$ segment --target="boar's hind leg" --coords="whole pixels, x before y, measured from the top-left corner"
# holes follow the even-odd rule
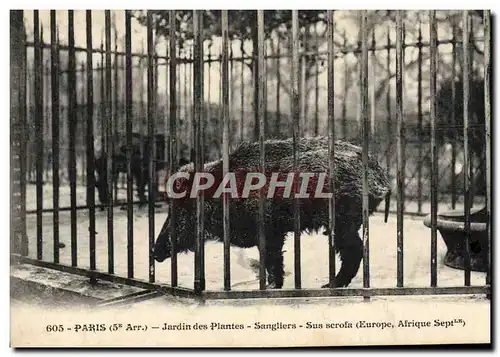
[[[285,234],[275,233],[277,232],[266,233],[266,268],[268,275],[268,289],[278,289],[282,288],[284,279],[283,252],[282,248],[283,249]]]
[[[354,225],[350,225],[348,229],[344,228],[337,231],[335,236],[336,246],[340,256],[341,262],[341,267],[335,279],[335,283],[336,287],[347,287],[356,275],[359,269],[363,254],[363,243],[358,233],[358,229]],[[329,284],[321,286],[324,288],[328,288]]]

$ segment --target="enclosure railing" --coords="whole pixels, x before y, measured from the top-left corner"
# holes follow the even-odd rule
[[[262,188],[258,201],[259,290],[232,291],[230,274],[230,200],[223,195],[224,290],[207,290],[205,284],[205,197],[200,192],[196,198],[196,244],[194,253],[194,284],[192,289],[178,286],[177,239],[175,225],[175,201],[170,203],[169,218],[174,222],[170,234],[172,240],[171,285],[157,282],[154,256],[157,167],[157,69],[161,58],[168,66],[168,120],[165,121],[167,174],[171,175],[179,166],[179,63],[192,63],[192,91],[193,114],[191,120],[193,158],[196,172],[203,172],[209,127],[205,119],[203,11],[193,10],[193,60],[182,59],[178,56],[176,38],[171,35],[168,42],[168,56],[155,55],[153,13],[148,10],[147,15],[147,153],[141,143],[141,157],[147,157],[147,188],[148,188],[148,281],[137,279],[134,268],[133,141],[135,115],[133,111],[133,58],[139,56],[132,53],[131,13],[125,10],[125,53],[113,52],[111,46],[111,10],[105,10],[105,49],[94,50],[92,34],[92,11],[86,10],[86,48],[76,48],[73,10],[68,10],[68,47],[58,43],[56,11],[50,10],[50,46],[40,38],[39,10],[33,10],[34,37],[32,44],[26,43],[22,11],[11,11],[12,256],[21,261],[90,277],[93,282],[98,278],[184,296],[201,296],[206,298],[243,298],[243,297],[363,296],[367,298],[375,295],[490,293],[491,217],[491,34],[490,11],[483,12],[485,70],[484,71],[486,203],[488,233],[488,271],[485,285],[472,287],[470,254],[472,187],[474,177],[471,162],[471,17],[468,11],[463,11],[463,38],[461,42],[454,37],[449,43],[463,45],[463,145],[464,145],[465,286],[439,287],[437,278],[437,212],[438,212],[437,45],[448,41],[438,41],[436,11],[429,11],[430,91],[430,209],[431,209],[431,260],[430,287],[408,287],[403,280],[403,218],[405,213],[406,149],[404,103],[404,49],[409,46],[417,46],[418,62],[418,140],[423,138],[422,29],[417,44],[405,44],[402,11],[396,11],[396,43],[393,47],[388,36],[388,45],[377,48],[367,26],[368,11],[362,11],[359,17],[360,43],[357,49],[336,49],[334,11],[327,10],[327,132],[330,157],[328,162],[329,187],[334,193],[336,171],[334,142],[338,139],[338,120],[335,118],[335,61],[340,54],[359,53],[359,94],[363,177],[363,202],[362,201],[363,288],[335,289],[335,197],[330,198],[328,215],[329,289],[302,289],[300,235],[300,212],[297,198],[293,199],[295,289],[266,289],[266,260],[265,199]],[[369,52],[396,50],[397,286],[393,288],[373,288],[370,277],[368,156],[376,139],[370,111]],[[127,277],[115,273],[114,190],[116,140],[118,113],[113,109],[113,82],[112,56],[125,56],[126,203],[127,212]],[[95,76],[94,53],[100,53],[105,63],[99,86],[104,95],[100,147],[105,166],[101,179],[105,181],[107,204],[107,272],[96,270],[95,156]],[[49,121],[44,110],[42,49],[50,49],[53,213],[53,258],[49,262],[44,254],[43,208],[44,126]],[[29,131],[27,126],[27,45],[34,49],[34,100],[35,100],[36,258],[29,258],[29,240],[26,231],[27,148]],[[266,62],[277,57],[266,55],[264,11],[256,11],[256,55],[254,61],[260,173],[265,173],[265,141],[269,136],[267,103]],[[293,142],[293,171],[297,174],[299,149],[298,140],[306,131],[301,97],[301,60],[308,54],[299,52],[299,11],[293,10],[291,16],[291,125]],[[231,129],[231,76],[229,64],[236,59],[230,57],[228,11],[221,12],[222,53],[219,61],[221,65],[221,148],[224,174],[230,170],[229,164]],[[86,54],[85,152],[86,206],[77,206],[77,50]],[[67,119],[71,265],[60,264],[60,125]],[[89,210],[89,269],[78,267],[79,220],[77,209]],[[67,117],[60,115],[60,59],[61,48],[68,51]],[[422,211],[422,183],[419,181],[418,212]],[[175,10],[169,11],[170,26],[175,27]],[[391,124],[389,91],[387,125]],[[418,180],[422,178],[422,165],[418,165]],[[345,116],[341,120],[342,130],[346,130]],[[455,82],[452,84],[452,96],[456,98]],[[455,75],[456,56],[453,56],[453,74]]]
[[[416,96],[416,114],[405,110],[405,121],[400,133],[404,141],[403,150],[407,154],[400,169],[404,175],[404,212],[423,215],[428,213],[430,205],[430,168],[427,164],[430,160],[430,152],[419,143],[430,140],[429,112],[424,109],[424,92],[422,84],[426,81],[423,75],[424,56],[431,43],[424,41],[420,25],[417,41],[408,41],[403,37],[400,41],[400,49],[403,54],[403,66],[416,66],[418,86]],[[387,31],[387,43],[383,45],[378,44],[373,35],[369,43],[369,63],[372,68],[378,60],[375,53],[386,58],[387,78],[383,79],[384,84],[377,88],[373,85],[369,88],[370,113],[372,124],[373,149],[386,164],[392,175],[397,176],[395,141],[397,125],[394,125],[394,105],[391,99],[392,81],[397,75],[391,72],[391,53],[397,51],[398,45],[391,41],[391,31]],[[100,55],[101,59],[93,69],[97,80],[93,99],[100,108],[93,114],[102,118],[106,116],[105,76],[110,74],[105,61],[110,57],[112,61],[111,69],[112,83],[111,112],[116,119],[113,123],[113,132],[124,131],[124,87],[120,74],[127,68],[122,64],[127,51],[117,51],[117,36],[115,32],[115,50],[108,48],[107,53],[102,38],[99,48],[92,49],[93,56]],[[43,59],[45,50],[54,50],[58,54],[69,53],[70,48],[75,51],[75,55],[86,53],[87,48],[60,44],[56,31],[50,45],[43,41],[43,26],[37,49],[41,48],[40,56],[41,67],[36,71],[27,65],[28,91],[31,92],[34,86],[33,74],[42,75],[42,84],[40,88],[45,94],[35,111],[30,102],[34,94],[29,95],[28,123],[36,123],[34,114],[42,111],[44,117],[49,118],[51,110],[60,111],[64,117],[69,111],[69,100],[63,100],[56,109],[53,103],[43,99],[49,91],[49,81],[44,78],[55,70],[61,77],[70,76],[83,84],[87,68],[85,59],[80,56],[81,64],[73,68],[49,68]],[[438,150],[443,150],[443,144],[447,142],[451,145],[451,151],[446,159],[440,160],[439,167],[447,184],[440,183],[438,191],[441,201],[449,200],[453,209],[463,200],[464,190],[458,180],[462,180],[463,172],[456,174],[462,160],[461,140],[457,140],[458,129],[450,124],[449,134],[443,133],[441,126],[437,128]],[[327,51],[318,48],[314,51],[306,50],[299,51],[299,102],[301,102],[300,121],[305,123],[305,115],[312,115],[314,131],[310,125],[302,125],[301,131],[309,135],[325,134],[326,130],[321,128],[320,119],[323,115],[326,119],[327,113],[319,109],[319,98],[323,93],[318,80],[322,70],[315,76],[314,83],[305,91],[303,87],[304,75],[304,62],[308,57],[318,68],[321,61],[326,61]],[[240,56],[233,56],[234,41],[231,41],[229,56],[230,69],[230,103],[235,104],[237,91],[234,87],[238,80],[240,88],[239,113],[235,113],[234,107],[230,111],[232,131],[239,132],[239,141],[258,139],[245,132],[243,119],[254,109],[249,108],[252,101],[245,97],[247,81],[248,69],[256,60],[255,56],[246,55],[243,49]],[[186,129],[180,132],[183,144],[189,142],[190,130],[189,120],[192,119],[192,92],[189,88],[192,82],[193,62],[193,53],[191,47],[187,46],[182,50],[176,48],[176,69],[178,100],[177,115],[182,126]],[[351,71],[348,64],[349,55],[360,56],[361,46],[334,47],[335,59],[346,62],[343,75],[344,87],[343,93],[337,94],[336,98],[342,98],[340,105],[340,115],[335,124],[338,128],[338,138],[352,139],[356,140],[361,132],[360,119],[351,117],[347,106],[352,100],[352,85],[348,79]],[[135,117],[143,118],[134,122],[133,130],[146,134],[147,121],[145,103],[143,99],[137,100],[138,94],[148,93],[144,83],[146,64],[148,55],[144,53],[132,53],[132,70],[135,82],[139,80],[140,90],[135,92],[132,108]],[[276,107],[274,111],[269,110],[269,101],[274,101],[269,90],[265,96],[264,121],[268,127],[268,137],[278,137],[283,136],[285,125],[291,126],[291,111],[283,110],[281,90],[276,90]],[[436,40],[438,46],[451,46],[451,78],[457,78],[457,53],[462,46],[461,39],[457,38],[457,23],[453,22],[452,38]],[[84,138],[76,136],[75,153],[77,162],[76,185],[86,185],[85,162],[86,158]],[[449,112],[444,113],[452,124],[462,117],[462,113],[457,113],[458,99],[462,90],[456,88],[457,82],[453,80],[450,84],[451,90]],[[480,202],[484,196],[484,158],[476,158],[473,154],[469,160],[475,172],[481,196],[474,196]],[[44,181],[64,179],[62,174],[55,178],[49,167],[56,150],[46,150],[41,154]],[[283,60],[287,60],[292,54],[280,51],[282,44],[278,43],[275,53],[265,52],[266,67],[279,67]],[[71,111],[77,118],[77,132],[84,131],[86,106],[83,89],[76,99],[76,114]],[[218,128],[221,122],[221,105],[214,103],[208,90],[208,95],[205,112]],[[163,110],[159,102],[155,103],[155,124],[160,130],[166,122],[169,92],[165,90]],[[153,48],[153,75],[157,89],[159,68],[169,66],[169,55],[159,55]],[[221,149],[221,133],[207,127],[213,140],[207,153],[212,159]],[[471,131],[472,149],[480,142],[485,126],[471,121],[470,125]],[[28,158],[28,170],[30,183],[36,181],[34,176],[37,160],[33,158],[37,151],[31,148],[34,143],[29,143]],[[58,145],[60,158],[68,167],[68,181],[69,177],[69,148],[66,137],[62,136]],[[48,148],[55,138],[47,135],[52,126],[60,126],[54,121],[43,120],[43,128],[34,129],[44,132],[43,145]],[[222,59],[210,51],[204,55],[205,71],[210,73],[215,65],[220,66]],[[384,125],[373,126],[374,121],[379,122],[378,114],[383,106],[382,102],[384,91],[386,119]],[[418,52],[416,62],[404,60],[404,54],[413,49]],[[106,120],[101,120],[101,125],[96,125],[97,133],[103,144],[105,135],[103,130]],[[177,152],[184,158],[190,157],[189,146],[184,144]],[[276,85],[282,87],[286,81],[279,70],[276,73]],[[469,48],[472,52],[483,39],[479,37],[469,36],[474,45]],[[122,179],[121,185],[114,185],[114,197],[118,194],[116,189],[125,187],[125,183]],[[27,42],[28,53],[35,49],[33,41]],[[266,73],[266,85],[270,85],[272,78]],[[62,129],[66,132],[66,121],[61,121]],[[69,204],[58,207],[63,210],[70,209]],[[85,209],[85,205],[77,203],[77,209]],[[207,82],[211,83],[213,75],[208,75]],[[275,126],[267,125],[274,118]],[[50,81],[50,87],[60,84]],[[314,99],[314,103],[308,103],[307,98]],[[240,79],[236,72],[240,68]],[[258,128],[258,123],[254,123],[254,127]],[[53,118],[59,117],[57,112]],[[299,35],[303,40],[305,35]],[[416,207],[412,207],[415,200]]]

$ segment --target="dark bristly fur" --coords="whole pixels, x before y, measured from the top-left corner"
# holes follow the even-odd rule
[[[362,178],[363,168],[361,148],[338,140],[335,144],[335,163],[336,167],[335,186],[336,217],[335,228],[336,245],[342,264],[335,281],[337,287],[346,287],[357,274],[362,257],[362,241],[358,233],[362,223]],[[283,286],[284,272],[282,251],[286,234],[294,229],[293,220],[292,198],[266,198],[265,205],[266,258],[269,288],[279,288]],[[232,245],[243,248],[258,247],[258,196],[251,196],[245,199],[230,199],[230,239]],[[299,139],[299,172],[328,173],[328,139],[323,137]],[[176,201],[176,221],[177,245],[179,252],[193,251],[196,233],[196,204],[194,199],[181,199]],[[299,199],[301,232],[312,232],[328,227],[328,199],[320,198]],[[269,140],[265,142],[266,175],[270,172],[288,173],[293,171],[293,141],[289,140]],[[371,215],[381,201],[389,194],[389,181],[386,173],[374,158],[370,156],[368,177],[369,183],[369,211]],[[244,143],[230,154],[230,172],[259,172],[259,143]],[[223,215],[221,198],[205,198],[205,238],[222,241],[222,223]],[[155,243],[154,252],[155,258],[159,263],[170,257],[171,245],[169,235],[171,223],[168,217]],[[217,186],[222,177],[222,159],[204,165],[204,171],[214,174]],[[193,163],[180,168],[180,171],[193,172]],[[327,182],[322,192],[328,192]]]

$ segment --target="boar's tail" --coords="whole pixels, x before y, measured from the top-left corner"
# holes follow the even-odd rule
[[[387,223],[389,214],[390,203],[391,197],[391,191],[390,188],[386,194],[385,199],[385,215],[384,222]]]

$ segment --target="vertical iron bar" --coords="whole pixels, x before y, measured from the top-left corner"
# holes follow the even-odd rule
[[[19,10],[12,13],[12,15],[17,14],[18,25],[21,27],[20,32],[21,41],[19,45],[22,50],[22,56],[18,60],[16,57],[16,61],[20,61],[21,67],[21,71],[19,99],[19,113],[21,129],[21,138],[19,154],[20,156],[20,190],[21,200],[20,205],[21,225],[21,239],[20,254],[23,256],[27,256],[29,252],[29,243],[26,228],[26,190],[27,168],[27,159],[29,155],[27,151],[28,135],[27,108],[27,72],[28,68],[27,64],[26,35],[24,23],[24,11]],[[11,35],[11,41],[15,41],[15,37]],[[11,56],[16,55],[13,52]]]
[[[43,201],[43,133],[42,135],[43,115],[42,72],[41,53],[41,49],[39,27],[39,11],[34,9],[34,84],[35,108],[35,131],[36,153],[36,200],[37,242],[37,259],[42,260],[43,258]]]
[[[106,119],[105,121],[106,115],[105,91],[104,76],[104,45],[103,38],[101,38],[101,43],[100,47],[101,53],[99,73],[99,77],[100,83],[99,82],[100,90],[100,119],[101,123],[100,127],[101,133],[101,154],[106,159],[106,146],[105,137]],[[103,182],[104,180],[107,186],[107,180],[105,179],[106,175],[104,174]]]
[[[278,34],[277,42],[277,46],[276,67],[276,78],[277,82],[276,93],[276,113],[275,132],[278,136],[281,131],[281,110],[280,106],[281,98],[281,71],[280,67],[281,55],[281,45],[280,41],[281,37]]]
[[[228,10],[222,10],[221,16],[222,26],[222,108],[223,130],[222,147],[223,169],[223,179],[229,171],[229,127],[230,123],[229,112],[229,96],[228,89],[229,85],[228,70]],[[230,281],[230,233],[229,196],[225,193],[223,196],[223,229],[224,251],[224,290],[229,291],[231,287]]]
[[[344,86],[343,91],[344,99],[342,102],[342,137],[345,141],[347,138],[347,100],[349,85],[350,78],[348,78],[349,72],[349,68],[348,63],[345,56],[343,59],[344,63]],[[343,48],[347,48],[347,37],[344,29],[343,38]]]
[[[148,128],[147,132],[149,153],[144,153],[148,158],[148,213],[149,259],[149,282],[155,282],[155,264],[153,252],[155,234],[154,225],[155,191],[154,186],[155,176],[154,161],[156,155],[155,148],[155,111],[154,102],[155,93],[153,65],[154,59],[153,28],[152,13],[149,9],[147,12],[147,118]]]
[[[368,47],[367,10],[363,10],[361,14],[361,42],[362,46],[361,69],[361,84],[360,89],[361,95],[360,100],[361,118],[363,121],[363,145],[362,150],[363,172],[363,288],[370,288],[369,255],[369,197],[368,174],[368,169],[370,129],[370,122],[368,114]]]
[[[210,39],[208,42],[207,55],[208,75],[207,84],[208,88],[211,88],[211,72],[212,60],[211,56],[212,42]],[[218,100],[219,110],[218,109],[215,115],[218,117],[222,117],[222,112],[219,111],[221,107],[222,97],[222,89],[221,82],[222,78],[219,76],[219,96]],[[209,103],[206,111],[206,114],[211,123],[212,121],[212,108]],[[211,102],[211,91],[209,90],[207,94],[207,103]],[[221,65],[222,59],[219,64]],[[216,132],[219,133],[219,130]]]
[[[106,114],[104,120],[105,124],[106,159],[107,199],[108,203],[107,210],[108,249],[108,270],[109,274],[114,274],[114,236],[113,213],[114,204],[113,199],[113,156],[112,117],[111,108],[112,94],[112,78],[111,55],[111,17],[110,10],[105,10],[105,87],[105,112]]]
[[[452,209],[456,208],[457,195],[456,168],[457,144],[457,140],[456,135],[458,132],[456,128],[456,111],[456,72],[457,50],[457,37],[456,32],[457,28],[455,22],[452,29],[453,33],[452,42],[452,73],[451,77],[452,79],[451,88],[452,92],[451,105],[452,111],[451,116],[452,130],[453,134],[451,139],[452,143],[451,171],[451,203]]]
[[[229,76],[230,89],[229,94],[229,118],[233,116],[234,99],[235,93],[234,95],[235,89],[234,91],[235,86],[234,73],[234,59],[233,46],[233,42],[234,41],[230,40],[228,41],[229,45],[229,61],[230,65]],[[230,123],[230,129],[229,133],[230,137],[232,135],[231,130],[232,127]]]
[[[186,83],[186,105],[189,109],[189,115],[191,122],[194,120],[194,104],[193,99],[194,91],[195,90],[191,89],[191,95],[188,95],[188,91],[189,85],[193,83],[194,60],[194,56],[193,52],[194,50],[192,45],[190,49],[186,55],[188,62],[188,70],[187,72],[188,80]],[[195,143],[195,133],[192,125],[191,127],[191,136],[190,140],[191,146],[191,151],[190,155],[193,155],[195,148],[194,149]],[[194,164],[194,158],[193,161]]]
[[[258,96],[259,90],[259,71],[257,59],[258,59],[258,43],[259,45],[258,36],[258,29],[256,25],[252,30],[251,38],[252,46],[252,64],[253,84],[254,88],[253,99],[253,109],[254,114],[253,141],[259,141],[259,127],[260,123],[258,106],[259,102]],[[257,11],[257,18],[259,15]]]
[[[69,47],[68,70],[68,90],[69,104],[68,115],[69,123],[68,127],[69,131],[69,172],[71,213],[71,266],[77,266],[77,254],[78,250],[77,243],[77,212],[76,207],[77,203],[76,194],[76,155],[75,146],[76,142],[77,116],[76,70],[76,58],[74,32],[74,10],[68,10],[68,43]]]
[[[423,48],[422,40],[421,21],[419,24],[418,37],[417,44],[418,50],[417,67],[418,65],[417,82],[418,87],[417,90],[417,105],[418,127],[418,142],[421,143],[423,142],[422,132],[423,134],[422,123],[422,70]],[[423,146],[419,144],[418,147],[417,174],[417,197],[418,213],[422,212],[422,166],[423,155],[422,150]]]
[[[141,161],[144,157],[144,146],[145,146],[143,141],[145,136],[144,127],[145,123],[147,120],[146,108],[144,102],[144,93],[146,92],[147,97],[147,86],[145,89],[144,72],[144,59],[147,63],[147,55],[146,58],[143,56],[145,52],[144,49],[144,41],[145,40],[141,39],[141,56],[139,60],[140,64],[140,113],[141,113],[138,130],[141,138],[140,151],[139,149]],[[144,170],[141,170],[141,179],[143,180],[145,179]],[[141,196],[139,200],[144,200]],[[143,166],[140,167],[143,169]],[[141,203],[144,204],[144,202]]]
[[[464,166],[463,170],[464,174],[464,234],[465,232],[464,280],[465,286],[470,286],[471,272],[470,249],[470,212],[472,200],[471,193],[470,177],[471,171],[469,136],[470,94],[470,72],[471,68],[470,47],[470,17],[468,11],[464,10],[462,13],[463,29],[463,56],[464,60],[463,71],[463,125],[464,147]]]
[[[204,73],[203,68],[204,63],[203,58],[203,43],[202,39],[203,21],[203,13],[199,10],[193,10],[194,53],[193,58],[193,93],[194,113],[193,122],[195,159],[195,171],[199,173],[203,172],[204,155],[203,134],[204,130],[203,125],[203,102],[204,82],[203,77]],[[196,292],[199,293],[205,289],[204,262],[204,195],[198,192],[196,204],[197,210],[197,229],[195,263],[195,276],[194,287]]]
[[[315,100],[315,104],[314,125],[314,136],[319,136],[319,54],[318,56],[319,49],[318,32],[315,24],[314,36],[315,40],[314,39],[315,47],[314,45],[315,51],[314,57],[315,65],[315,74],[314,78],[315,82],[315,92],[314,96]]]
[[[127,274],[128,278],[134,278],[134,238],[133,231],[134,227],[133,204],[133,185],[134,185],[132,169],[132,133],[133,127],[132,123],[133,117],[133,81],[132,42],[132,36],[131,21],[132,15],[130,10],[125,10],[125,34],[126,70],[125,77],[126,125],[127,166]]]
[[[335,288],[336,259],[335,252],[335,226],[336,221],[335,198],[335,159],[335,126],[334,105],[335,101],[334,80],[334,75],[335,71],[334,64],[335,59],[334,48],[334,35],[335,31],[334,20],[334,10],[327,10],[327,31],[328,59],[328,128],[329,150],[329,190],[332,194],[332,197],[329,201],[329,244],[329,284],[330,288]]]
[[[391,170],[392,141],[392,135],[393,137],[392,128],[392,124],[391,101],[391,48],[390,27],[387,30],[387,48],[386,61],[387,75],[386,73],[388,79],[386,95],[386,106],[387,116],[386,120],[387,138],[388,138],[387,147],[385,152],[386,156],[386,163],[387,173],[390,174]]]
[[[44,119],[42,123],[42,129],[41,131],[43,140],[43,151],[42,162],[43,160],[42,169],[43,174],[42,179],[44,183],[48,180],[46,162],[46,144],[45,139],[47,136],[46,130],[48,123],[48,111],[47,113],[48,105],[47,107],[48,99],[48,82],[45,75],[46,73],[46,68],[44,60],[44,49],[45,45],[44,38],[44,32],[43,23],[40,26],[40,58],[41,84],[41,90],[40,94],[42,97],[42,108],[41,106],[43,112],[42,116]]]
[[[177,110],[176,115],[179,120],[179,128],[183,127],[183,121],[186,122],[185,120],[186,119],[181,120],[182,116],[181,117],[182,97],[182,88],[181,83],[182,81],[180,80],[181,76],[181,67],[182,59],[183,59],[181,55],[182,53],[180,47],[176,52],[177,55],[179,59],[179,63],[176,67],[175,71],[177,83],[177,92],[175,93],[179,93],[179,103],[175,103],[176,107],[177,105]],[[177,145],[177,158],[179,159],[181,156],[181,152],[180,145]],[[179,140],[177,140],[178,143],[180,139],[181,140],[179,135]],[[178,160],[175,162],[177,163],[180,161]],[[184,130],[185,133],[188,130]],[[185,138],[182,140],[186,140]],[[176,259],[178,258],[173,258]]]
[[[170,111],[169,120],[170,125],[168,142],[170,143],[170,152],[168,175],[169,178],[178,167],[178,156],[177,121],[177,98],[176,83],[177,79],[176,72],[177,63],[176,56],[176,31],[175,10],[169,10],[169,26],[171,33],[169,39],[169,50],[170,56],[169,69],[170,73],[169,80]],[[177,252],[176,221],[176,212],[175,207],[176,203],[175,199],[171,200],[169,214],[170,214],[171,230],[170,234],[171,240],[171,284],[174,288],[178,285]]]
[[[240,113],[240,142],[243,142],[244,138],[244,100],[245,93],[244,89],[245,85],[245,80],[244,71],[245,67],[244,54],[245,54],[244,49],[244,41],[245,40],[241,39],[240,49],[241,53],[241,72],[240,76],[241,90],[241,101],[240,106],[241,104]]]
[[[85,186],[87,177],[85,168],[86,166],[86,148],[85,139],[81,137],[79,151],[81,166],[81,185]],[[80,67],[81,69],[80,80],[82,84],[81,85],[80,104],[82,105],[82,109],[85,106],[86,90],[86,79],[85,81],[86,73],[86,66],[83,60]],[[81,118],[81,130],[82,132],[86,130],[85,119],[85,115],[83,109],[82,111]]]
[[[436,111],[437,107],[436,100],[436,86],[437,64],[437,25],[435,15],[435,10],[429,10],[430,24],[430,107],[430,118],[431,140],[431,287],[437,287],[437,190],[438,178],[437,173],[438,168],[437,163],[436,123]]]
[[[265,99],[264,95],[265,77],[265,51],[264,14],[264,10],[257,10],[257,42],[252,45],[257,48],[257,65],[255,66],[256,72],[255,77],[257,80],[255,81],[257,102],[258,131],[260,160],[260,168],[261,174],[265,174],[265,132],[264,121]],[[258,228],[259,236],[259,286],[260,290],[266,290],[266,247],[265,224],[265,203],[264,192],[260,188],[259,193]]]
[[[369,75],[369,81],[371,81],[371,84],[369,84],[369,92],[370,96],[369,100],[370,106],[370,136],[373,136],[376,145],[378,145],[375,128],[376,107],[375,88],[376,77],[375,70],[375,48],[376,44],[375,37],[375,31],[376,30],[372,29],[371,49],[370,58],[370,70],[368,71]]]
[[[56,10],[50,10],[51,34],[51,88],[52,138],[52,188],[53,192],[52,196],[53,212],[53,247],[54,263],[59,263],[59,181],[59,126],[59,105],[59,53],[57,37],[57,25]],[[92,192],[94,192],[94,186],[92,186]]]
[[[191,105],[188,94],[188,84],[191,83],[191,79],[190,72],[192,63],[189,61],[188,56],[187,49],[184,49],[184,80],[183,86],[184,92],[183,117],[186,123],[186,130],[189,135],[189,144],[188,146],[190,151],[188,153],[190,162],[192,159],[192,153],[194,149],[193,144],[193,138],[194,136],[192,130],[192,125],[188,124],[191,122],[192,124],[192,110]]]
[[[87,154],[87,204],[89,211],[89,240],[90,270],[96,270],[96,243],[95,220],[95,177],[94,170],[95,166],[94,157],[94,138],[93,115],[94,104],[93,81],[93,55],[92,32],[92,10],[86,10],[86,23],[87,63],[87,128]]]
[[[299,132],[299,136],[305,136],[307,132],[307,128],[305,120],[306,111],[307,103],[307,85],[306,81],[307,75],[307,61],[306,63],[307,58],[305,54],[304,54],[299,57],[300,61],[300,67],[299,71],[300,75],[299,84],[299,100],[300,106],[299,117],[299,121],[301,124]],[[307,44],[307,31],[305,31],[303,35],[303,42]],[[308,47],[304,46],[305,50]]]
[[[264,103],[264,131],[267,132],[268,128],[268,93],[267,89],[268,83],[268,78],[267,71],[265,71],[263,86],[264,85],[263,91]],[[266,58],[268,52],[264,52],[265,60],[264,64],[264,68],[267,68],[268,58]],[[261,44],[266,50],[267,46],[267,41],[264,37],[263,43]]]
[[[292,86],[291,107],[292,111],[293,151],[293,168],[294,172],[293,191],[294,195],[293,200],[294,237],[294,267],[295,289],[301,289],[301,262],[300,229],[300,204],[299,199],[295,196],[298,191],[298,179],[299,175],[298,168],[298,142],[300,139],[300,132],[301,124],[300,119],[301,105],[299,95],[299,79],[300,75],[299,56],[299,17],[298,10],[292,10],[292,65],[291,78]]]
[[[401,165],[403,173],[403,185],[406,180],[406,159],[405,155],[406,151],[406,138],[404,134],[405,130],[404,121],[403,122],[403,126],[402,130],[403,134],[402,139],[402,148],[403,154],[401,157]],[[402,65],[405,66],[405,58],[407,45],[406,44],[406,26],[404,20],[402,26],[403,30],[402,47]],[[404,217],[406,207],[405,187],[403,187],[401,198],[403,203],[402,206],[402,214]]]
[[[487,218],[486,224],[488,241],[487,246],[487,263],[486,284],[491,286],[491,251],[492,247],[491,242],[492,237],[491,228],[491,200],[492,202],[491,189],[491,15],[489,10],[485,10],[483,13],[484,39],[484,88],[485,122],[485,138],[486,142],[485,146],[486,156],[485,168],[486,178],[486,193],[485,202]]]
[[[112,153],[117,152],[115,147],[119,132],[118,131],[118,121],[122,119],[120,117],[118,114],[118,106],[119,96],[118,87],[119,89],[118,82],[119,78],[118,73],[118,39],[116,25],[116,20],[115,14],[113,14],[114,42],[113,69],[113,84],[112,88],[113,92],[112,107],[112,120],[113,124],[112,129]],[[118,199],[118,173],[116,176],[116,182],[115,180],[116,164],[115,160],[113,160],[113,178],[114,188],[113,195],[116,202]],[[121,124],[120,127],[121,130]]]
[[[404,133],[403,120],[403,53],[404,49],[403,44],[403,29],[402,10],[398,10],[396,17],[396,109],[397,131],[396,135],[397,145],[397,287],[403,287],[404,283],[404,220],[403,216],[404,204],[404,178],[405,176],[403,164],[404,155],[403,140]]]

